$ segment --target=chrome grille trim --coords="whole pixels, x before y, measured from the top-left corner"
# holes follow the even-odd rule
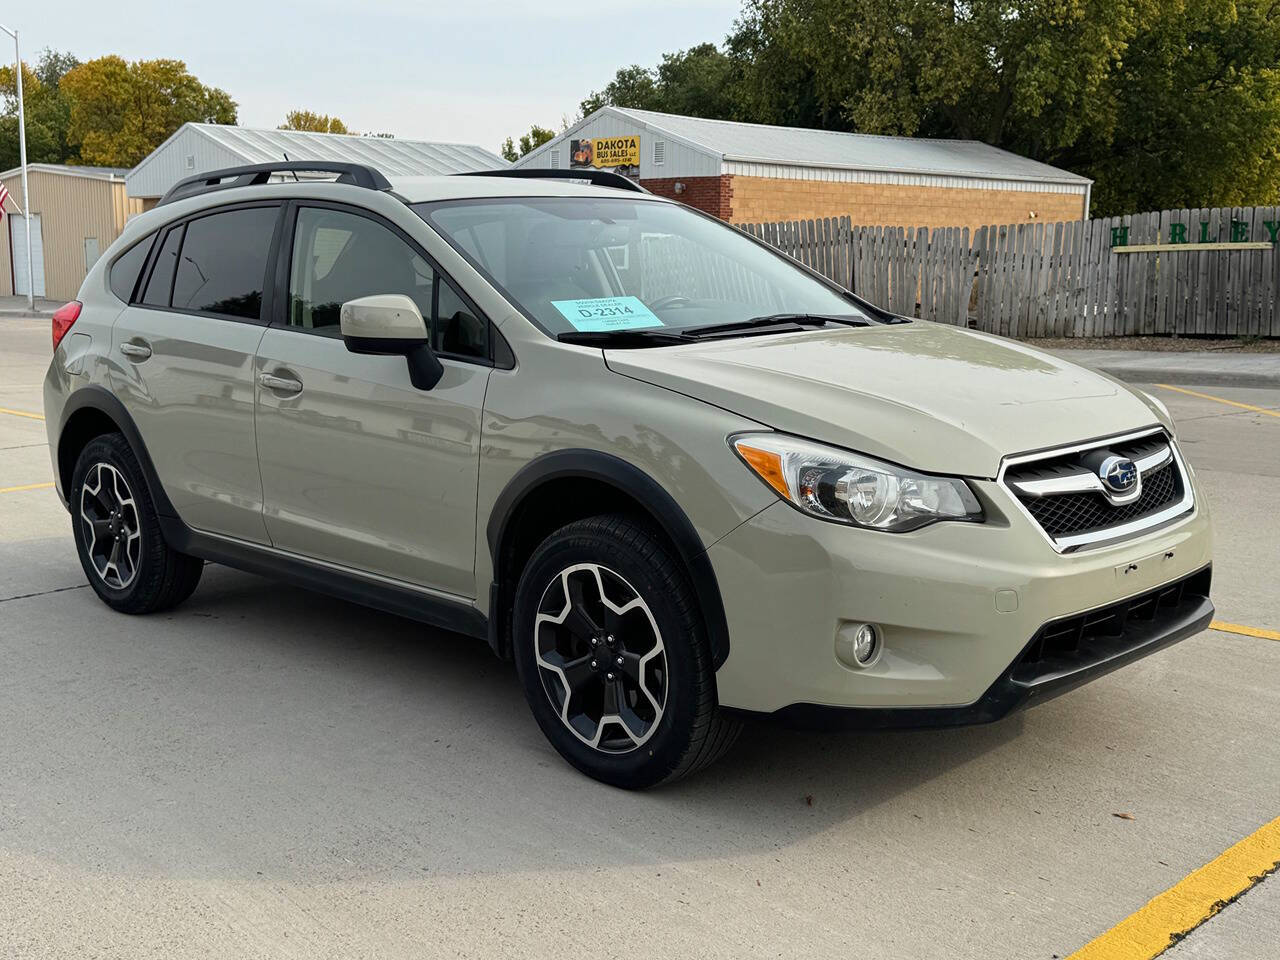
[[[1016,492],[1029,497],[1042,497],[1073,493],[1097,492],[1119,503],[1136,500],[1140,494],[1140,486],[1122,500],[1113,496],[1104,486],[1096,473],[1083,468],[1064,472],[1060,475],[1041,479],[1009,482],[1009,486]],[[1173,456],[1171,447],[1166,444],[1150,455],[1134,460],[1140,479],[1144,475],[1165,465]]]
[[[1004,457],[997,475],[997,483],[1009,493],[1014,504],[1054,550],[1060,553],[1074,552],[1084,548],[1099,547],[1126,540],[1169,523],[1193,511],[1195,506],[1190,476],[1176,443],[1161,426],[1143,430],[1035,452]],[[1141,440],[1145,438],[1158,438],[1165,441],[1160,447],[1134,460],[1140,475],[1162,469],[1172,460],[1182,486],[1182,497],[1176,502],[1154,512],[1128,522],[1075,534],[1054,536],[1047,532],[1019,497],[1042,497],[1073,493],[1106,493],[1096,475],[1073,469],[1055,476],[1015,482],[1007,480],[1007,473],[1013,468]]]

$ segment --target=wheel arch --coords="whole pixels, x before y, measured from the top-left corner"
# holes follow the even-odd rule
[[[134,421],[118,398],[100,386],[91,385],[82,388],[70,396],[64,406],[58,434],[56,458],[59,486],[65,504],[69,499],[72,473],[79,454],[93,438],[116,431],[123,435],[141,466],[152,502],[160,516],[177,518],[177,514],[162,486]]]
[[[720,589],[703,541],[679,504],[655,479],[638,467],[618,457],[590,449],[567,449],[540,456],[521,469],[509,482],[495,502],[485,532],[494,565],[489,602],[489,643],[499,656],[508,657],[511,617],[520,568],[547,534],[569,522],[604,512],[633,512],[650,521],[680,558],[694,588],[711,649],[713,669],[718,669],[729,654],[729,632]]]

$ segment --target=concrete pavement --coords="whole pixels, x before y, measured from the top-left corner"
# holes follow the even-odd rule
[[[1221,350],[1176,352],[1092,349],[1053,349],[1053,354],[1084,366],[1100,370],[1128,382],[1166,383],[1207,386],[1254,387],[1280,389],[1280,353],[1233,353]]]
[[[1280,882],[1272,876],[1229,907],[1225,913],[1193,932],[1165,954],[1165,960],[1274,960],[1276,953],[1276,943],[1256,936],[1256,932],[1270,929],[1274,924],[1274,918],[1280,915]]]
[[[988,727],[906,733],[808,734],[755,725],[726,759],[690,781],[646,794],[626,794],[583,779],[559,760],[533,724],[511,671],[474,641],[234,571],[211,566],[193,599],[170,614],[135,619],[110,613],[86,587],[71,544],[68,516],[48,487],[0,495],[0,957],[209,957],[773,957],[1046,958],[1065,956],[1276,815],[1280,749],[1271,720],[1280,710],[1280,642],[1209,631],[1043,706]],[[1215,593],[1221,620],[1279,630],[1280,418],[1150,386],[1178,417],[1181,443],[1204,484],[1217,526]],[[1280,936],[1272,879],[1175,947],[1194,958],[1268,956]],[[0,408],[37,413],[48,348],[47,322],[0,322]],[[0,414],[0,489],[48,481],[51,473],[40,420]],[[1280,412],[1280,391],[1221,388],[1201,392]]]
[[[34,309],[28,306],[26,296],[0,296],[0,318],[12,317],[30,319],[34,317],[48,317],[61,306],[62,302],[37,297],[34,302]]]

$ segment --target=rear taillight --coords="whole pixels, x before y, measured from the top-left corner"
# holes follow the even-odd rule
[[[52,341],[53,349],[56,350],[62,340],[80,315],[82,304],[78,301],[72,301],[59,308],[52,316]]]

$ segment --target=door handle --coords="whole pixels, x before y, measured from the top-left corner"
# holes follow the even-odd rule
[[[261,373],[258,378],[260,384],[264,387],[281,393],[294,394],[301,392],[303,385],[301,381],[293,378],[282,377],[267,373]]]
[[[144,360],[152,356],[152,350],[149,345],[144,343],[128,342],[120,343],[119,349],[122,354],[128,357],[135,359]]]

